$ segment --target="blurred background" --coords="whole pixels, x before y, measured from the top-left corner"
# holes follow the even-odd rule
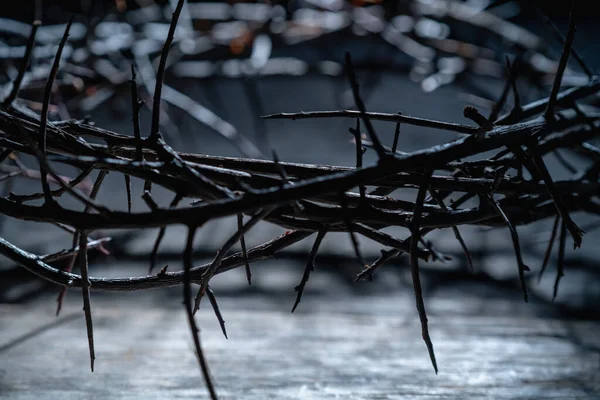
[[[506,74],[505,58],[523,57],[526,66],[518,82],[523,104],[549,95],[562,45],[544,18],[549,18],[565,35],[571,2],[463,0],[374,1],[301,0],[285,2],[273,1],[186,2],[169,57],[163,97],[161,132],[175,150],[213,155],[270,159],[273,149],[282,161],[353,166],[355,162],[350,119],[266,120],[259,116],[275,113],[355,108],[343,66],[345,52],[351,52],[367,109],[468,124],[461,111],[467,105],[474,105],[486,116],[500,94]],[[5,88],[16,75],[33,19],[42,18],[29,79],[20,96],[30,108],[39,112],[45,80],[67,19],[75,18],[57,82],[56,103],[50,110],[52,119],[85,119],[112,131],[131,135],[130,66],[134,62],[144,106],[141,113],[142,129],[148,130],[155,72],[175,1],[72,1],[42,1],[37,10],[33,1],[20,1],[20,6],[0,11],[0,82]],[[511,310],[522,300],[509,231],[505,229],[484,230],[464,227],[463,234],[474,259],[475,271],[468,271],[465,258],[451,231],[435,232],[428,237],[453,260],[423,264],[426,296],[444,288],[450,299],[446,307],[460,306],[460,296],[470,305],[495,297]],[[575,216],[586,232],[582,248],[575,251],[567,244],[566,271],[557,300],[551,303],[555,269],[552,260],[544,278],[538,284],[537,277],[553,221],[543,221],[519,229],[526,264],[533,266],[529,285],[534,304],[543,304],[541,315],[558,312],[561,318],[598,318],[600,294],[596,221],[588,217]],[[351,284],[359,270],[348,235],[327,235],[304,297],[314,296],[309,310],[334,308],[335,300],[348,295],[392,296],[411,289],[407,257],[399,257],[377,272],[373,283]],[[267,295],[290,308],[312,241],[307,240],[255,268],[253,285],[248,288],[242,268],[215,278],[214,290],[232,306],[240,298],[252,305],[256,294]],[[95,233],[114,237],[106,247],[110,255],[93,253],[91,271],[93,276],[128,276],[145,274],[157,230]],[[34,254],[45,254],[69,247],[72,236],[51,226],[35,225],[1,216],[0,235]],[[19,305],[57,289],[0,257],[0,302]],[[596,74],[600,65],[598,15],[594,2],[578,2],[575,47]],[[198,263],[208,260],[235,229],[235,220],[214,220],[197,235],[195,253]],[[455,134],[403,125],[398,149],[411,151],[455,139]],[[159,256],[160,264],[180,268],[185,229],[169,228]],[[97,198],[112,208],[126,209],[125,186],[119,176],[110,177]],[[265,223],[248,236],[249,247],[283,234],[284,229]],[[38,190],[39,181],[22,179],[12,183],[0,182],[0,190],[27,193]],[[585,83],[588,79],[575,62],[570,62],[563,80],[564,88]],[[375,122],[376,131],[387,144],[393,140],[394,124]],[[377,258],[381,247],[364,239],[360,246],[369,263]],[[555,178],[570,176],[560,159],[550,157],[547,162]],[[134,210],[146,210],[141,198],[143,182],[133,180]],[[157,187],[152,194],[159,205],[167,205],[172,199]],[[565,152],[567,161],[576,167],[579,159]],[[494,312],[482,303],[477,315]],[[367,150],[365,162],[374,161],[373,151]],[[22,159],[28,165],[35,166],[35,160]]]

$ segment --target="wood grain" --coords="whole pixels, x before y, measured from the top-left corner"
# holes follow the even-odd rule
[[[231,339],[225,340],[207,302],[197,314],[204,348],[220,397],[226,399],[535,399],[592,399],[600,397],[600,322],[565,320],[548,305],[522,302],[519,293],[481,284],[466,283],[433,291],[425,289],[432,339],[436,347],[440,375],[433,374],[421,334],[410,288],[394,275],[379,275],[383,281],[349,287],[325,272],[316,271],[295,314],[289,312],[294,299],[293,283],[301,274],[301,268],[283,269],[278,282],[269,281],[273,271],[255,270],[256,290],[233,296],[245,278],[242,268],[238,280],[232,275],[215,278],[214,287]],[[95,373],[89,373],[85,325],[78,295],[67,296],[62,318],[54,319],[54,292],[28,304],[0,305],[0,398],[18,400],[39,398],[182,399],[207,397],[197,367],[179,293],[177,289],[130,294],[93,293],[97,360]],[[259,294],[261,287],[272,291]]]

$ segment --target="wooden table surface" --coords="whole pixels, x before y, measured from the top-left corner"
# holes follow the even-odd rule
[[[236,270],[216,278],[214,285],[230,337],[226,341],[207,302],[198,314],[202,341],[221,399],[600,399],[600,322],[567,319],[550,305],[536,302],[523,303],[521,293],[486,283],[461,282],[432,289],[425,275],[430,330],[441,372],[434,374],[421,335],[413,294],[405,275],[382,271],[377,281],[351,287],[329,271],[314,272],[302,302],[294,314],[289,313],[295,296],[293,289],[302,268],[276,267],[281,260],[255,272],[255,289],[243,290],[243,270]],[[122,294],[94,292],[92,298],[97,359],[95,372],[90,373],[84,320],[79,292],[69,292],[61,317],[54,317],[55,293],[44,294],[26,304],[0,304],[0,398],[15,400],[38,399],[182,399],[208,398],[194,355],[179,288]]]

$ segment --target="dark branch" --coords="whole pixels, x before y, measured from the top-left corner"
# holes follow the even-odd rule
[[[46,157],[46,129],[48,118],[48,110],[54,82],[56,76],[59,68],[62,52],[66,44],[69,34],[73,19],[72,16],[67,25],[63,36],[59,44],[57,52],[47,81],[42,105],[41,118],[39,133],[39,141],[38,146],[42,157]],[[43,191],[46,203],[49,204],[54,204],[54,200],[51,194],[47,177],[48,172],[42,160],[40,160],[40,172]]]
[[[550,120],[550,121],[555,119],[555,109],[564,71],[566,68],[567,62],[571,51],[575,33],[575,15],[574,17],[575,0],[574,0],[572,6],[570,14],[568,32],[565,40],[563,49],[557,70],[550,97],[546,108],[545,115],[546,119]]]
[[[516,258],[517,262],[519,278],[521,285],[524,297],[525,302],[529,301],[528,300],[528,294],[525,277],[525,271],[530,271],[530,268],[523,262],[522,255],[518,233],[516,229],[502,208],[496,200],[489,194],[487,197],[490,203],[497,211],[502,217],[510,231]]]
[[[35,39],[37,31],[40,26],[42,22],[37,19],[33,23],[29,37],[27,42],[24,56],[22,60],[22,64],[18,74],[15,80],[11,91],[4,101],[4,106],[10,105],[17,97],[24,77],[28,68],[31,57],[32,52],[35,45]]]
[[[562,220],[560,229],[559,248],[557,271],[553,291],[553,301],[556,299],[558,292],[560,281],[564,274],[564,264],[566,245],[566,224]]]
[[[209,393],[212,400],[216,400],[217,396],[208,367],[201,345],[199,333],[199,330],[195,321],[192,306],[191,283],[192,257],[194,235],[197,229],[197,227],[190,227],[187,238],[184,254],[184,280],[183,289],[184,305],[187,314],[191,332],[194,343],[197,359]]]
[[[161,52],[159,65],[156,75],[156,82],[153,97],[152,119],[151,121],[150,140],[157,140],[159,134],[160,112],[160,107],[162,88],[167,59],[170,48],[173,41],[178,20],[185,1],[186,0],[178,0],[176,7],[173,13],[171,22],[168,34]]]
[[[410,250],[410,257],[411,271],[416,302],[422,329],[422,337],[426,344],[432,364],[436,374],[438,373],[437,363],[431,339],[429,334],[428,323],[422,290],[419,272],[419,263],[417,253],[419,240],[421,239],[420,234],[420,227],[421,211],[428,188],[431,171],[425,174],[424,180],[419,189],[415,203],[415,208],[413,218],[411,225]]]
[[[294,304],[292,310],[292,314],[299,304],[301,300],[305,287],[310,277],[310,273],[314,270],[315,266],[315,261],[318,251],[323,239],[328,231],[323,230],[318,232],[317,236],[314,243],[309,255],[304,271],[301,281],[299,285],[295,287],[295,291],[297,292],[297,296]]]
[[[248,263],[248,258],[245,237],[245,235],[240,235],[240,244],[244,261],[246,276],[249,285],[251,285],[252,279],[252,274],[249,261]],[[238,231],[243,230],[243,214],[239,213],[237,215],[237,221]]]
[[[95,352],[94,347],[93,324],[91,312],[90,295],[90,282],[88,272],[88,266],[87,247],[88,241],[86,232],[81,232],[79,236],[79,252],[80,268],[82,280],[83,310],[84,310],[87,331],[90,361],[91,371],[94,371]]]
[[[544,257],[542,265],[539,272],[538,278],[538,282],[540,281],[546,269],[550,259],[554,243],[556,239],[558,228],[560,221],[560,216],[558,215],[554,218],[554,223],[552,229],[551,234]]]
[[[345,63],[346,73],[350,81],[353,94],[356,105],[360,112],[360,116],[366,128],[370,138],[381,161],[386,157],[386,152],[381,143],[367,114],[365,105],[360,96],[359,85],[355,73],[350,54],[346,52]]]

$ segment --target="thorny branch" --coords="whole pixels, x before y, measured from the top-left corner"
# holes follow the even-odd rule
[[[250,283],[250,264],[270,257],[315,233],[316,238],[306,264],[293,309],[299,304],[323,239],[327,232],[350,232],[357,258],[362,258],[356,237],[361,236],[383,245],[382,255],[356,277],[355,282],[372,277],[386,262],[404,252],[409,255],[416,303],[424,339],[436,374],[437,365],[430,336],[419,272],[419,262],[442,257],[424,235],[437,229],[452,229],[471,266],[473,262],[459,226],[508,227],[513,241],[521,283],[526,297],[527,266],[523,263],[516,227],[547,219],[555,221],[541,270],[549,264],[553,241],[559,236],[558,265],[554,291],[555,297],[564,268],[566,234],[570,233],[577,248],[581,245],[583,233],[571,218],[573,213],[600,215],[599,149],[592,141],[599,136],[600,112],[593,101],[600,91],[600,78],[591,75],[587,83],[560,91],[575,32],[573,13],[549,97],[525,104],[517,91],[516,80],[535,67],[519,59],[519,69],[510,66],[503,93],[487,119],[471,106],[464,112],[477,126],[440,121],[401,113],[390,114],[367,111],[357,74],[348,53],[345,62],[347,78],[357,110],[282,113],[264,116],[269,119],[346,118],[357,123],[351,130],[355,138],[356,167],[304,164],[246,158],[232,158],[180,152],[170,147],[160,134],[161,102],[171,90],[163,85],[168,57],[184,0],[178,0],[158,62],[149,135],[143,138],[139,121],[140,103],[134,67],[130,66],[133,135],[112,132],[79,120],[56,120],[50,111],[52,91],[71,24],[68,24],[49,72],[40,117],[19,97],[35,44],[38,21],[34,22],[12,89],[0,107],[0,181],[12,182],[20,177],[41,179],[41,193],[31,194],[7,193],[0,197],[0,213],[7,217],[56,225],[74,234],[73,248],[49,255],[35,256],[0,237],[0,253],[37,275],[64,288],[82,289],[92,370],[95,357],[89,293],[94,290],[130,291],[182,285],[185,309],[203,377],[213,400],[217,397],[204,354],[194,316],[201,298],[206,294],[226,336],[224,321],[209,283],[214,276],[244,265]],[[116,279],[89,275],[87,251],[100,247],[108,238],[92,240],[94,231],[109,229],[160,228],[150,258],[150,275]],[[194,234],[208,221],[225,216],[237,217],[237,227],[209,265],[193,266],[192,254]],[[184,225],[189,231],[183,255],[184,269],[151,275],[161,243],[169,226]],[[440,136],[440,144],[410,152],[398,151],[400,123],[448,133]],[[104,176],[109,172],[125,177],[127,210],[110,210],[95,201]],[[565,180],[555,180],[543,157],[560,149],[569,151],[592,165]],[[450,17],[483,28],[491,21],[496,23],[493,33],[526,48],[537,49],[534,36],[503,37],[501,22],[485,11],[469,20],[463,5],[447,9]],[[245,236],[263,221],[289,229],[286,234],[252,248],[246,246]],[[145,181],[142,198],[150,210],[132,213],[131,179]],[[372,121],[390,122],[395,126],[393,142],[387,146],[375,131]],[[39,177],[20,164],[12,165],[20,153],[37,157],[40,167]],[[166,207],[153,199],[150,188],[159,186],[173,193],[173,201]],[[90,197],[75,188],[94,173],[99,173]],[[70,166],[81,170],[76,177],[64,179],[55,173],[54,166]],[[86,205],[84,211],[57,203],[66,194]],[[373,148],[379,157],[375,165],[363,164],[363,148]],[[396,190],[418,189],[414,202],[392,195]],[[390,227],[405,227],[411,234],[403,239],[382,231]],[[501,115],[511,89],[515,98],[511,112]],[[72,260],[65,271],[48,264],[63,259]],[[242,137],[223,128],[225,122],[212,115],[233,142]],[[447,43],[424,40],[434,48],[443,48]],[[472,197],[482,200],[478,206],[464,205]],[[192,297],[192,284],[200,284],[195,303]],[[77,256],[81,274],[70,272]],[[239,241],[242,251],[227,255]],[[370,141],[362,139],[360,120]],[[423,5],[422,14],[434,12]],[[58,183],[60,187],[51,191],[50,184]],[[523,170],[530,172],[530,178],[524,177]],[[578,59],[588,75],[590,70]],[[30,202],[42,198],[43,204]]]

